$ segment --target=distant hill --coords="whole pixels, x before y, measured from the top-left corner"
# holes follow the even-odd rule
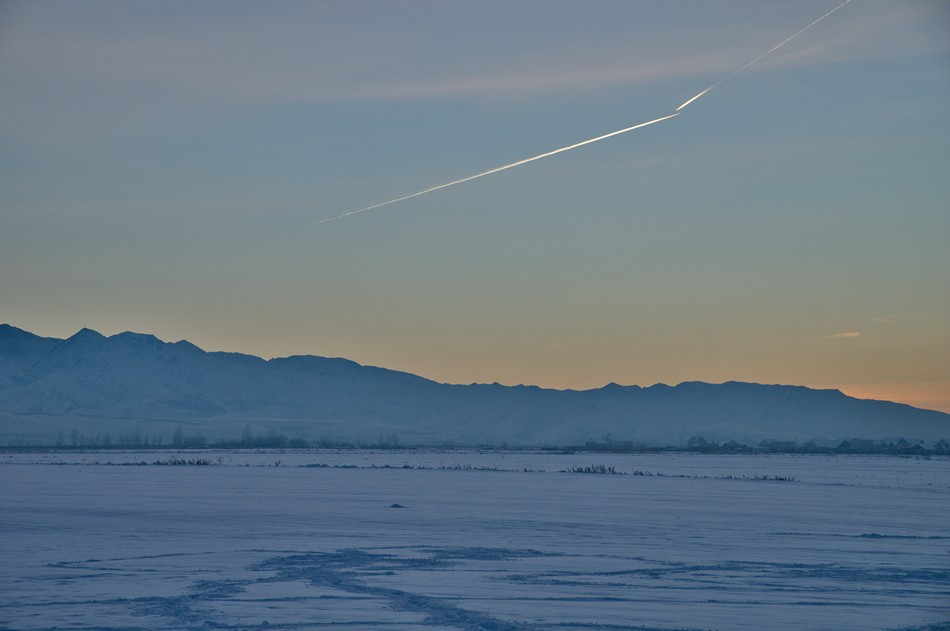
[[[533,386],[471,385],[442,384],[407,373],[360,365],[345,359],[299,356],[267,360],[244,354],[205,351],[188,342],[166,343],[148,334],[124,333],[108,337],[85,328],[66,340],[38,336],[8,325],[0,325],[0,444],[52,444],[96,436],[161,438],[167,446],[175,432],[202,436],[210,440],[235,439],[248,432],[258,435],[273,432],[310,441],[427,445],[446,444],[463,445],[562,446],[616,440],[647,446],[682,445],[694,434],[717,441],[806,440],[816,437],[906,438],[932,441],[950,437],[950,415],[896,403],[852,398],[836,390],[817,390],[796,386],[731,382],[720,384],[694,382],[646,387],[611,385],[587,391],[541,389]]]

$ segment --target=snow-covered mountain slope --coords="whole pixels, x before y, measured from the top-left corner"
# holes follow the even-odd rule
[[[138,433],[169,439],[176,426],[209,439],[236,439],[249,427],[255,434],[271,431],[308,440],[355,441],[399,440],[403,444],[456,444],[567,445],[609,439],[653,445],[680,444],[694,434],[721,441],[806,440],[812,437],[919,438],[930,441],[950,437],[950,415],[894,403],[854,399],[836,390],[815,390],[802,387],[731,382],[722,384],[695,382],[647,387],[610,385],[589,391],[554,390],[523,386],[441,384],[412,374],[361,365],[345,359],[299,356],[268,360],[236,353],[206,352],[188,342],[166,343],[148,334],[125,333],[107,337],[85,328],[66,340],[39,337],[8,325],[0,325],[0,442],[49,442],[65,433]]]

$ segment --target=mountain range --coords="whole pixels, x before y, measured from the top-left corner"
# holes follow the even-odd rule
[[[0,444],[52,444],[68,436],[129,435],[162,438],[167,445],[175,431],[219,441],[268,432],[309,441],[419,445],[465,445],[560,446],[625,440],[641,446],[683,445],[693,434],[717,441],[806,440],[813,438],[861,437],[874,440],[902,437],[932,441],[950,437],[950,415],[891,402],[856,399],[836,390],[818,390],[799,386],[730,382],[718,384],[695,382],[645,387],[612,384],[596,389],[579,391],[493,384],[456,385],[439,383],[413,374],[362,365],[345,359],[310,356],[293,356],[268,360],[245,354],[205,351],[187,341],[166,343],[151,335],[127,332],[107,337],[85,328],[67,339],[45,338],[3,323],[0,327]]]

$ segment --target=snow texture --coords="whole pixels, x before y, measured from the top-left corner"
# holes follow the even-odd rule
[[[0,454],[0,629],[462,629],[466,630],[767,629],[945,629],[950,617],[950,459],[879,456],[687,455],[573,454],[446,452],[119,452]],[[615,474],[572,473],[583,468]]]

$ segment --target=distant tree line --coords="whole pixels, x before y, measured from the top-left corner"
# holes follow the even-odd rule
[[[255,434],[251,431],[250,427],[246,427],[240,439],[236,440],[227,440],[217,443],[216,446],[224,448],[246,448],[272,449],[295,448],[305,448],[309,447],[308,442],[301,438],[289,438],[284,435],[271,430],[263,434]]]
[[[795,441],[775,440],[764,440],[750,446],[733,440],[723,443],[707,439],[695,434],[686,444],[678,447],[653,447],[635,444],[630,441],[606,440],[602,442],[589,441],[582,446],[573,446],[553,450],[565,452],[651,453],[674,452],[687,452],[715,454],[787,453],[792,454],[875,454],[898,455],[950,455],[950,443],[944,438],[930,445],[921,442],[912,443],[902,438],[890,441],[875,441],[868,439],[854,438],[840,441],[836,444],[819,446],[813,440],[801,443]]]
[[[272,430],[256,434],[247,426],[240,438],[210,441],[201,433],[187,433],[183,426],[177,426],[170,437],[160,434],[147,435],[137,431],[115,434],[107,432],[85,434],[75,429],[68,432],[58,432],[54,444],[29,442],[15,439],[7,441],[6,447],[20,449],[140,449],[145,450],[168,449],[307,449],[399,449],[405,447],[396,432],[380,433],[375,441],[368,440],[351,442],[325,438],[309,441],[299,437],[290,437]],[[552,446],[541,447],[541,451],[561,453],[589,452],[638,453],[687,452],[730,454],[757,453],[921,455],[950,455],[950,443],[945,438],[932,444],[920,442],[912,443],[902,438],[888,442],[856,438],[847,439],[833,445],[818,445],[812,441],[801,443],[793,441],[764,440],[751,446],[732,440],[722,444],[695,434],[685,445],[659,447],[623,440],[615,440],[608,434],[602,442],[590,441],[583,445],[562,447]],[[500,446],[478,445],[478,449],[491,450],[515,448],[504,443]],[[450,449],[458,445],[444,444],[437,447]]]
[[[170,437],[160,434],[144,435],[139,431],[115,434],[109,432],[90,434],[82,433],[75,429],[57,434],[54,444],[34,443],[18,440],[8,441],[6,446],[19,448],[94,449],[140,449],[144,450],[167,449],[194,449],[209,448],[232,449],[302,449],[311,448],[334,449],[398,449],[401,442],[397,432],[381,433],[375,442],[369,441],[347,442],[326,438],[310,441],[297,437],[290,437],[272,430],[257,434],[247,426],[240,438],[211,441],[201,433],[187,433],[182,426],[177,426]]]
[[[161,448],[169,446],[162,435],[156,434],[149,436],[137,431],[130,433],[121,433],[114,436],[110,432],[91,434],[80,433],[76,428],[67,433],[62,431],[58,432],[54,446],[58,448],[119,448],[126,449],[135,448],[150,449]]]

